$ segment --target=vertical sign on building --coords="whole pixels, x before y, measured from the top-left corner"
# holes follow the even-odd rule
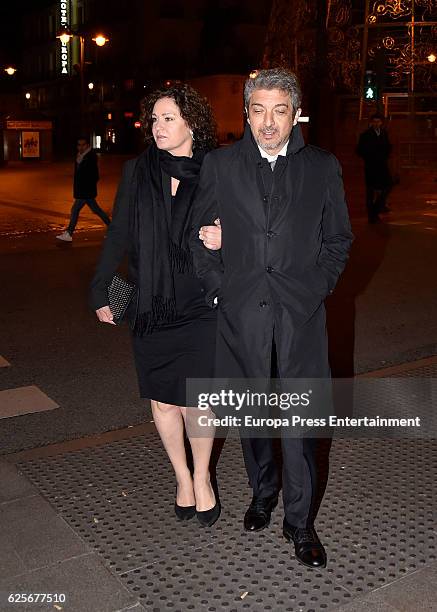
[[[66,76],[70,75],[71,57],[70,58],[71,50],[70,42],[65,43],[60,40],[60,49],[58,65],[58,73]],[[60,28],[62,30],[70,27],[70,0],[58,0],[58,8]]]

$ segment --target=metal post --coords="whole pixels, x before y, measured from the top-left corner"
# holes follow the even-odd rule
[[[364,82],[367,62],[368,42],[368,28],[369,8],[369,4],[370,0],[366,0],[365,11],[364,25],[363,32],[362,57],[361,62],[361,86],[360,95],[359,116],[359,120],[362,121],[363,107],[363,96]]]
[[[415,0],[412,0],[411,7],[411,35],[410,33],[411,41],[411,60],[410,83],[410,108],[411,118],[414,122],[415,108]]]
[[[79,35],[80,43],[80,113],[81,129],[85,128],[84,127],[84,119],[85,97],[85,89],[84,76],[85,60],[84,56],[85,52],[85,40],[83,35]]]

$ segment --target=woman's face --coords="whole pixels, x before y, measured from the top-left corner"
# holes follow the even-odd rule
[[[152,133],[157,147],[174,155],[183,156],[181,155],[190,156],[192,153],[192,139],[189,127],[185,120],[181,116],[179,108],[173,99],[165,97],[158,100],[153,107],[152,116]]]

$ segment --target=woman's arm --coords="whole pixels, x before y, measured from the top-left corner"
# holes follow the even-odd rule
[[[130,191],[135,165],[135,160],[130,160],[125,163],[114,203],[112,220],[107,231],[99,261],[97,265],[95,274],[91,283],[90,294],[90,302],[93,310],[98,310],[108,305],[108,298],[107,289],[113,277],[121,263],[128,247],[129,219]]]

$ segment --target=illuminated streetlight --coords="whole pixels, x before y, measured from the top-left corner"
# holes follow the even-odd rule
[[[435,63],[437,58],[436,59],[436,55],[433,53],[431,53],[427,58],[430,63]]]
[[[60,39],[61,43],[65,45],[73,38],[73,34],[67,29],[63,30],[56,36],[56,38]]]
[[[15,74],[16,70],[17,69],[11,66],[7,66],[9,67],[5,68],[5,72],[10,76],[13,76]]]
[[[104,36],[105,35],[100,34],[91,39],[96,43],[96,45],[100,47],[104,46],[108,41],[109,43],[109,39]]]
[[[26,92],[25,96],[28,101],[31,97],[31,94],[28,92]]]
[[[79,38],[79,63],[80,85],[80,111],[81,121],[83,121],[85,100],[85,83],[84,79],[85,69],[85,36],[78,32],[71,31],[67,28],[63,28],[56,37],[61,41],[61,45],[65,47],[71,39],[75,36]],[[109,40],[104,34],[98,34],[92,39],[98,47],[103,47]],[[88,88],[93,91],[94,88],[94,83],[89,83]],[[67,65],[67,55],[64,60]],[[68,74],[67,68],[65,68],[65,74]]]

